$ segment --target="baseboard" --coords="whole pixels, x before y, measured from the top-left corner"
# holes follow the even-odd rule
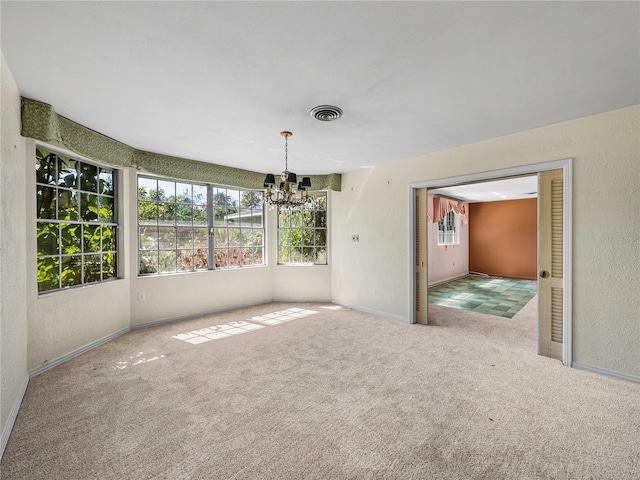
[[[577,369],[594,373],[616,379],[638,384],[640,384],[640,377],[629,375],[598,367],[588,365],[577,362],[572,362],[571,366]]]
[[[408,318],[386,312],[379,311],[365,307],[347,304],[334,301],[330,302],[336,305],[371,314],[391,319],[400,321],[406,323],[410,323]]]
[[[331,303],[333,302],[329,299],[317,299],[311,300],[305,299],[307,300],[299,299],[288,299],[284,298],[282,299],[273,299],[272,303]]]
[[[272,303],[274,302],[269,300],[270,301],[260,301],[237,306],[226,307],[210,311],[192,314],[184,316],[168,318],[139,324],[131,325],[130,329],[133,331],[147,328],[166,324],[189,320],[204,316],[222,313],[229,311],[234,310]]]
[[[44,363],[44,364],[29,371],[29,379],[59,365],[88,351],[131,331],[131,327],[127,327],[100,339],[62,356],[52,361]]]
[[[27,388],[30,376],[28,372],[24,378],[22,386],[11,410],[9,416],[2,432],[0,447],[0,460],[3,455],[10,436]]]
[[[436,281],[430,284],[428,284],[427,288],[433,287],[436,286],[453,281],[464,278],[470,275],[471,273],[472,272],[460,275],[458,275],[439,280]]]

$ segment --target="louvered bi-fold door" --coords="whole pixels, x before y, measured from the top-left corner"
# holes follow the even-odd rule
[[[539,236],[538,240],[539,250],[539,354],[562,360],[563,330],[563,184],[562,169],[539,173],[539,182],[538,199],[539,207],[538,214]]]
[[[415,254],[416,262],[415,295],[416,323],[427,324],[427,309],[428,305],[427,298],[427,201],[427,193],[426,189],[416,189],[415,208],[416,215],[415,224],[416,225],[415,232],[416,236],[415,241],[416,250]]]

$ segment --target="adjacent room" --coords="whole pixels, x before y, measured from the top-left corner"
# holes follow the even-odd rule
[[[1,12],[0,213],[0,472],[2,479],[166,479],[489,478],[638,479],[640,415],[640,202],[640,2],[12,2],[2,1]]]

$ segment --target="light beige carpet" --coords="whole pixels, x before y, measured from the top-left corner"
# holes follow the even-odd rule
[[[415,479],[640,479],[640,386],[565,367],[535,353],[535,305],[531,304],[511,320],[430,305],[432,326],[411,325],[327,304],[269,304],[132,332],[32,379],[1,463],[2,479],[358,479],[362,478]],[[294,308],[315,313],[289,318],[269,314]]]

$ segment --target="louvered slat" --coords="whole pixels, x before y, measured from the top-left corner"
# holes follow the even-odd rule
[[[562,288],[551,288],[551,341],[555,342],[562,343],[563,339],[563,292]]]
[[[553,179],[551,182],[551,195],[552,199],[551,218],[551,262],[552,276],[558,278],[563,278],[563,179]]]

